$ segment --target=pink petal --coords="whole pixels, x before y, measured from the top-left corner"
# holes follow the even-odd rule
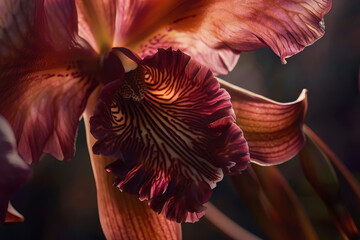
[[[290,159],[296,155],[300,151],[303,146],[305,141],[302,129],[307,106],[307,102],[306,91],[304,90],[296,101],[288,103],[279,103],[255,94],[219,79],[218,79],[222,87],[226,89],[231,94],[231,99],[237,118],[236,123],[244,130],[244,135],[249,145],[251,160],[256,163],[263,165],[272,165],[281,163]]]
[[[208,201],[211,195],[211,190],[223,176],[222,169],[231,174],[238,173],[245,169],[249,159],[247,144],[239,127],[235,126],[233,110],[227,92],[219,88],[219,84],[208,69],[202,68],[188,56],[179,51],[165,50],[160,49],[157,54],[138,62],[139,66],[136,70],[126,73],[124,79],[107,84],[102,91],[94,116],[90,121],[92,134],[98,140],[93,149],[95,154],[117,157],[117,161],[108,166],[108,170],[113,172],[116,176],[116,185],[122,190],[135,194],[139,194],[141,200],[149,200],[150,207],[159,213],[164,212],[167,218],[178,222],[187,221],[192,222],[196,221],[204,214],[205,208],[202,204]],[[145,81],[146,90],[142,100],[133,95],[127,96],[129,92],[133,94],[137,91],[136,87],[128,88],[132,81]],[[142,91],[139,83],[137,87]]]
[[[198,62],[207,67],[216,74],[225,74],[233,68],[240,53],[269,46],[280,57],[282,62],[286,63],[285,59],[299,52],[305,47],[311,44],[324,34],[323,16],[331,9],[331,0],[301,0],[289,1],[285,0],[271,1],[256,0],[246,1],[224,0],[226,1],[212,0],[195,1],[191,0],[181,1],[170,1],[163,7],[155,6],[158,1],[146,0],[138,0],[130,5],[126,5],[119,13],[121,21],[117,26],[115,46],[126,46],[143,57],[156,53],[157,49],[170,47],[177,48],[195,58]]]
[[[93,76],[87,76],[79,67],[80,62],[75,61],[62,66],[48,70],[40,70],[29,73],[23,76],[16,76],[16,72],[12,72],[0,74],[0,93],[0,111],[9,121],[13,127],[18,144],[18,150],[21,155],[28,163],[37,162],[43,152],[49,153],[59,159],[72,159],[75,149],[75,139],[78,127],[79,120],[84,110],[88,97],[96,85]]]
[[[0,114],[0,225],[4,223],[8,210],[8,205],[9,207],[10,213],[14,213],[10,204],[9,203],[12,194],[23,185],[31,177],[32,171],[30,167],[19,155],[16,149],[16,141],[14,135],[10,126],[4,118]]]
[[[79,119],[84,109],[87,99],[95,84],[91,79],[84,76],[85,72],[81,70],[83,64],[95,58],[93,50],[82,40],[77,35],[77,24],[75,4],[72,0],[55,1],[57,0],[35,1],[7,0],[1,2],[0,23],[3,30],[0,34],[0,111],[13,127],[18,144],[19,154],[28,162],[37,161],[44,150],[60,159],[70,159],[74,153],[74,140]]]

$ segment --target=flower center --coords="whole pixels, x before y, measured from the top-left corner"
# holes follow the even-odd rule
[[[118,93],[125,99],[128,100],[141,101],[144,97],[146,92],[145,75],[145,70],[140,64],[137,68],[126,73],[125,72],[124,78],[119,87]]]
[[[145,74],[145,68],[137,63],[131,59],[121,51],[117,49],[113,49],[112,51],[105,55],[105,53],[100,60],[100,82],[105,85],[113,81],[120,81],[120,83],[117,92],[123,99],[128,100],[141,101],[144,97],[146,93]]]

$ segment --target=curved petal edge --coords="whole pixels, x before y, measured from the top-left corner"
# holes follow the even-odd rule
[[[273,1],[253,0],[245,1],[223,0],[202,0],[196,1],[186,0],[184,1],[170,1],[169,6],[165,6],[162,13],[154,13],[158,9],[150,7],[153,1],[134,1],[138,4],[136,8],[121,8],[121,22],[118,26],[117,33],[120,37],[115,42],[115,46],[126,45],[143,57],[154,54],[158,48],[165,48],[172,47],[180,50],[191,56],[201,64],[211,69],[214,74],[227,74],[236,64],[240,53],[266,47],[270,47],[280,58],[282,62],[286,63],[285,59],[301,51],[307,46],[311,44],[324,35],[324,15],[328,13],[332,4],[331,0],[281,0]]]
[[[280,103],[250,92],[220,79],[219,80],[221,87],[225,88],[231,95],[231,99],[237,118],[236,122],[241,127],[248,142],[249,146],[251,161],[261,165],[274,165],[279,164],[288,160],[295,156],[301,149],[304,146],[305,140],[303,129],[304,120],[307,108],[307,90],[303,90],[297,100],[289,103]]]

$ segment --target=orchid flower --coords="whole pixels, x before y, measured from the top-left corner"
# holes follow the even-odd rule
[[[1,0],[0,5],[0,70],[0,112],[10,123],[15,134],[19,154],[28,163],[37,163],[42,153],[49,153],[59,159],[71,159],[75,151],[74,143],[80,118],[84,115],[91,158],[97,186],[100,216],[103,229],[108,238],[115,238],[114,233],[136,239],[137,229],[152,235],[161,232],[171,239],[179,235],[179,225],[174,222],[197,221],[205,212],[204,203],[208,202],[215,184],[222,179],[224,170],[227,174],[237,174],[244,170],[250,161],[263,165],[273,165],[288,160],[298,152],[304,143],[301,127],[306,109],[306,94],[302,93],[296,102],[281,104],[251,93],[214,77],[218,74],[227,74],[235,65],[240,53],[269,46],[285,64],[285,58],[294,55],[323,35],[324,31],[323,17],[331,7],[330,0],[262,1],[178,1],[139,0],[135,1],[105,0],[101,1],[47,0]],[[114,176],[105,172],[104,167],[115,175],[115,186],[138,197],[122,193],[112,186]]]

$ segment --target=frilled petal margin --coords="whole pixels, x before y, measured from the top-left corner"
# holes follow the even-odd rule
[[[251,161],[263,165],[273,165],[281,163],[290,159],[296,155],[301,149],[305,142],[304,134],[302,129],[307,108],[307,98],[306,91],[304,89],[296,101],[287,103],[280,103],[250,92],[220,79],[218,79],[220,85],[228,91],[231,96],[231,100],[237,117],[236,123],[240,126],[249,145]]]
[[[241,130],[234,122],[234,115],[229,96],[227,92],[219,88],[219,84],[208,69],[202,68],[188,56],[178,51],[159,49],[158,53],[143,60],[138,60],[138,68],[126,74],[122,83],[112,83],[105,86],[100,95],[100,100],[96,107],[94,115],[90,120],[91,132],[98,140],[93,147],[94,153],[119,158],[116,162],[109,165],[107,169],[116,175],[116,185],[122,190],[135,194],[139,194],[140,200],[149,200],[149,206],[157,212],[164,212],[167,218],[180,222],[186,221],[191,222],[197,221],[204,213],[205,208],[202,204],[208,201],[211,195],[211,190],[223,176],[222,169],[231,174],[238,173],[245,169],[249,161],[248,147]],[[140,82],[144,80],[145,88],[143,99],[129,95],[127,90],[133,80],[139,84],[131,88],[132,93],[141,86]],[[118,90],[113,94],[116,85]]]
[[[250,0],[246,1],[224,0],[199,0],[167,1],[165,5],[162,1],[146,0],[134,0],[132,3],[118,8],[119,21],[115,34],[116,38],[114,46],[127,46],[143,57],[154,54],[158,48],[167,48],[171,46],[182,51],[191,56],[201,64],[211,69],[214,74],[225,74],[235,66],[239,53],[265,47],[269,47],[280,57],[282,62],[286,63],[286,58],[300,52],[305,47],[311,44],[324,34],[324,26],[323,17],[331,9],[331,0]]]
[[[16,212],[9,203],[12,194],[18,189],[31,177],[32,171],[30,167],[19,155],[16,148],[16,141],[13,133],[10,126],[4,118],[0,115],[0,225],[3,224],[8,214],[8,218],[10,218],[11,213],[15,218]]]

